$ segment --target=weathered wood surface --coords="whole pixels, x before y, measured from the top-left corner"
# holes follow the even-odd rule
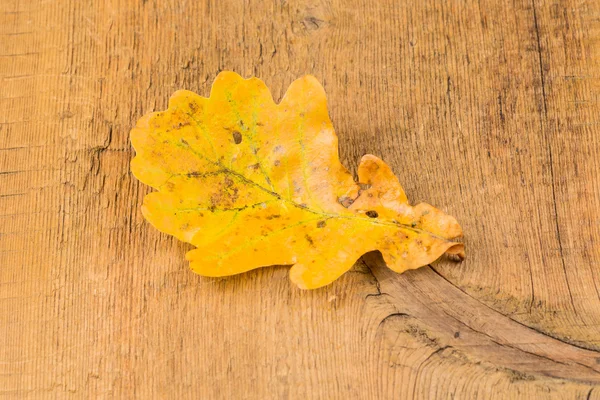
[[[600,398],[600,276],[600,3],[592,1],[338,1],[136,1],[2,0],[0,10],[0,396],[10,398],[512,398]],[[133,179],[127,167],[133,155],[127,133],[142,114],[164,108],[171,93],[183,87],[207,96],[213,78],[223,68],[264,79],[278,99],[292,80],[310,72],[325,85],[344,163],[354,172],[360,155],[374,153],[392,165],[412,201],[426,200],[457,217],[465,230],[468,259],[460,264],[446,261],[398,276],[386,269],[376,255],[365,256],[350,273],[325,289],[303,293],[290,284],[285,267],[268,268],[228,279],[206,279],[190,273],[183,256],[188,247],[145,224],[138,209],[148,188]]]

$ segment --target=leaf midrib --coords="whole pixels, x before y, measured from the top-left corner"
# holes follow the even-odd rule
[[[304,210],[308,212],[328,218],[334,218],[354,220],[366,223],[377,225],[389,226],[409,230],[421,234],[426,234],[441,240],[448,242],[450,240],[434,234],[428,231],[395,221],[391,222],[379,220],[375,218],[366,218],[358,216],[348,215],[343,215],[318,211],[312,209],[303,204],[299,204],[283,197],[279,194],[262,186],[259,184],[247,178],[243,175],[225,166],[218,161],[214,161],[199,153],[186,142],[173,143],[177,146],[183,146],[190,150],[193,154],[215,166],[222,168],[223,172],[232,175],[247,184],[251,185],[283,202]],[[196,125],[200,129],[202,129],[199,122],[191,115],[187,111],[185,113]],[[209,136],[206,136],[210,145],[214,148],[212,141]]]

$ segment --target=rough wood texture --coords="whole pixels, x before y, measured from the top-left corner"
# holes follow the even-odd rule
[[[2,0],[0,12],[0,396],[18,398],[442,398],[600,398],[600,297],[600,120],[600,3],[589,1],[377,1],[132,1],[32,1]],[[171,93],[183,87],[207,96],[212,80],[222,68],[263,78],[278,98],[293,79],[310,72],[325,84],[344,164],[354,171],[360,155],[372,152],[392,165],[412,201],[426,200],[457,217],[465,231],[468,259],[460,264],[446,261],[398,276],[386,269],[377,255],[366,255],[348,274],[325,289],[303,293],[290,284],[285,267],[269,268],[226,279],[206,279],[190,273],[183,256],[188,247],[148,226],[138,211],[147,188],[133,179],[127,166],[133,155],[127,132],[144,113],[164,108]]]

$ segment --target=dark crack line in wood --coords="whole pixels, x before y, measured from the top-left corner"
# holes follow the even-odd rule
[[[490,339],[490,341],[500,346],[512,349],[536,357],[542,358],[554,363],[557,363],[563,365],[571,365],[571,364],[553,359],[553,358],[542,355],[528,351],[508,343],[504,343],[500,342],[492,336],[482,331],[478,330],[467,324],[450,314],[443,310],[444,314],[445,314],[467,328]],[[596,373],[600,372],[584,364],[579,363],[575,361],[570,360],[572,364],[578,365],[590,370]]]
[[[112,123],[109,127],[108,135],[104,143],[101,145],[90,148],[88,151],[91,157],[91,164],[89,170],[89,172],[86,176],[83,185],[83,189],[87,188],[88,180],[90,179],[90,175],[98,176],[101,170],[101,156],[110,146],[112,142],[113,138],[113,126]]]
[[[369,294],[365,296],[365,300],[371,297],[375,297],[390,296],[388,293],[382,293],[379,281],[374,274],[370,266],[361,257],[361,261],[368,271],[365,275],[370,275],[373,279],[377,293]],[[411,317],[409,314],[401,312],[393,302],[386,300],[387,303],[392,306],[395,311],[382,318],[377,327],[376,331],[380,329],[384,322],[388,319],[395,316]]]
[[[389,314],[380,321],[376,329],[377,332],[385,322],[389,319],[393,317],[411,317],[410,315],[405,313],[399,312],[394,312],[390,314]]]
[[[537,16],[536,5],[535,0],[532,0],[533,15],[535,32],[536,33],[537,49],[539,68],[540,70],[541,86],[543,102],[542,101],[544,114],[547,118],[547,105],[545,89],[545,77],[543,69],[540,34],[539,33],[539,28]]]
[[[22,196],[28,193],[15,193],[13,194],[0,194],[0,198],[13,197]]]
[[[500,343],[493,337],[484,332],[475,329],[453,316],[442,310],[447,316],[455,320],[462,325],[475,332],[489,338],[494,343],[502,347],[505,347],[547,360],[551,362],[563,365],[578,365],[594,372],[598,373],[600,372],[587,365],[575,361],[569,360],[572,364],[568,364],[545,356],[527,351],[506,343]],[[441,274],[430,265],[429,266],[432,270],[443,279],[469,297],[492,311],[505,317],[523,327],[531,330],[542,335],[558,341],[566,345],[580,349],[595,352],[599,351],[579,346],[562,340],[549,335],[544,332],[526,325],[508,316],[503,314],[477,299],[472,296],[454,284]],[[391,295],[381,292],[381,287],[379,281],[373,272],[369,263],[362,261],[374,279],[378,294],[372,294],[365,297],[385,295],[392,297]],[[387,301],[396,311],[383,318],[378,325],[377,329],[379,329],[385,320],[396,315],[412,317],[411,315],[400,312],[395,304],[388,300]],[[428,357],[429,358],[434,354],[452,346],[448,345],[437,350]],[[543,375],[554,377],[553,375],[546,373],[540,373]],[[555,377],[561,379],[567,379],[562,377]],[[587,382],[584,378],[581,382]],[[422,363],[419,368],[424,364]]]
[[[417,398],[416,395],[417,383],[418,385],[419,377],[421,372],[421,368],[435,355],[440,353],[449,348],[451,348],[451,346],[447,345],[448,346],[441,347],[437,349],[433,352],[422,362],[421,362],[417,368],[417,372],[413,386],[413,399]]]
[[[382,294],[380,284],[378,280],[374,274],[371,268],[367,263],[363,261],[363,263],[367,268],[370,274],[373,278],[376,286],[377,292],[377,294],[375,295],[381,296]]]
[[[577,315],[577,310],[575,306],[566,269],[562,240],[560,232],[559,217],[557,207],[555,179],[553,164],[553,156],[551,143],[547,135],[543,135],[546,141],[549,160],[549,167],[551,178],[551,185],[553,204],[556,235],[559,247],[560,258],[564,276],[568,291],[573,312]],[[547,99],[545,89],[545,76],[543,68],[543,62],[539,26],[537,16],[537,9],[535,0],[532,0],[534,26],[536,35],[538,59],[542,96],[543,113],[540,116],[540,126],[541,132],[545,132],[544,123],[548,119]]]
[[[600,351],[592,348],[588,348],[580,345],[568,342],[563,339],[551,335],[537,328],[529,326],[515,319],[508,315],[504,314],[476,298],[449,280],[443,275],[430,265],[428,266],[439,276],[447,282],[475,301],[489,309],[494,312],[503,316],[507,318],[511,321],[521,326],[532,330],[542,335],[547,337],[558,341],[562,343],[582,350],[594,352],[600,354]]]

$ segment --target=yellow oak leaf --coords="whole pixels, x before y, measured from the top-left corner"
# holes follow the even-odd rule
[[[196,247],[187,254],[191,269],[201,275],[217,277],[237,274],[260,267],[275,265],[291,265],[290,278],[302,289],[316,288],[329,284],[349,269],[364,253],[379,250],[387,264],[394,271],[401,272],[431,263],[446,252],[464,258],[464,245],[452,240],[462,235],[461,228],[454,218],[427,204],[410,206],[404,191],[388,166],[374,155],[363,156],[358,170],[359,184],[339,161],[337,138],[328,115],[325,91],[313,76],[305,76],[292,83],[280,103],[276,104],[264,83],[257,78],[245,79],[232,72],[222,72],[216,78],[208,99],[189,91],[178,91],[170,98],[168,110],[143,116],[131,132],[131,140],[137,154],[130,164],[133,174],[142,182],[158,190],[145,196],[142,214],[156,228]]]

